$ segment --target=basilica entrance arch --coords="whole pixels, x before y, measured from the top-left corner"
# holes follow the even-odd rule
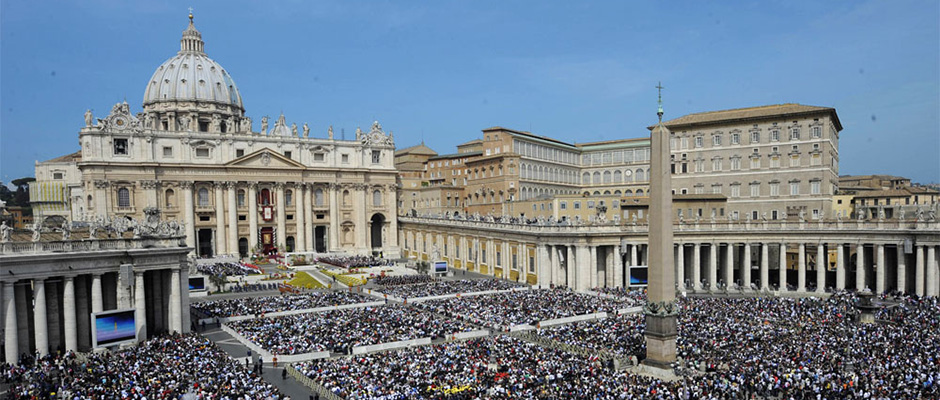
[[[385,217],[381,214],[375,214],[371,219],[371,247],[374,249],[383,247],[383,239],[382,234],[383,228],[385,221]]]

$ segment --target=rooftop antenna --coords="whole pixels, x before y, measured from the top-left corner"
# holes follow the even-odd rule
[[[658,109],[657,113],[659,121],[661,124],[664,111],[663,113],[662,101],[661,92],[664,88],[661,84],[661,80],[656,87],[658,90]]]

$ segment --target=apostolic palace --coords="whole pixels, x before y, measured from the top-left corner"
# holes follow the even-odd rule
[[[12,362],[23,352],[91,349],[90,314],[133,307],[138,314],[138,338],[163,330],[188,332],[191,325],[187,282],[194,259],[224,256],[244,258],[256,253],[368,255],[447,263],[451,269],[471,271],[543,287],[564,286],[579,290],[644,286],[649,256],[650,130],[645,121],[618,140],[576,144],[505,127],[491,127],[446,155],[421,144],[396,150],[394,136],[376,121],[347,140],[334,134],[332,126],[317,132],[282,115],[249,117],[234,78],[208,54],[191,14],[177,53],[158,66],[149,81],[142,82],[143,104],[116,103],[107,115],[85,114],[77,152],[36,164],[36,180],[30,188],[35,223],[28,232],[4,226],[0,245],[5,359]],[[690,114],[661,122],[669,134],[675,272],[678,292],[738,292],[783,295],[824,293],[827,288],[906,292],[940,296],[938,193],[895,176],[839,176],[839,141],[844,129],[835,108],[795,104],[780,104]]]

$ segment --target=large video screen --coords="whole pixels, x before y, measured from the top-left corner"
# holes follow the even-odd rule
[[[635,286],[648,285],[648,267],[644,266],[638,266],[636,267],[630,267],[630,285]]]
[[[189,291],[202,291],[206,290],[206,278],[200,276],[198,277],[189,277]]]
[[[435,262],[434,268],[434,272],[439,273],[446,273],[447,271],[447,262]]]
[[[93,328],[93,347],[102,347],[136,340],[136,327],[135,320],[136,310],[132,309],[124,310],[110,311],[92,314]]]

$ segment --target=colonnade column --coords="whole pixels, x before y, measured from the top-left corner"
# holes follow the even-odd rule
[[[761,253],[760,276],[760,290],[763,291],[769,290],[769,246],[765,243],[761,243]]]
[[[237,257],[240,256],[238,244],[238,226],[237,207],[236,182],[226,182],[228,202],[228,246],[228,253]]]
[[[904,246],[901,242],[897,247],[897,290],[902,292],[906,292],[906,259],[904,251]]]
[[[193,193],[193,187],[194,183],[191,181],[185,181],[180,183],[180,185],[183,189],[183,195],[184,201],[183,208],[186,242],[187,247],[193,248],[195,252],[195,239],[194,216]]]
[[[41,357],[48,354],[49,345],[48,340],[48,328],[46,308],[46,303],[45,284],[43,278],[33,279],[34,309],[35,345]]]
[[[225,185],[221,182],[214,183],[216,214],[215,216],[216,220],[215,245],[214,254],[218,255],[222,254],[226,254],[225,214],[224,213],[224,191]]]
[[[577,252],[578,262],[576,266],[578,272],[578,276],[576,286],[576,290],[586,290],[590,288],[591,280],[591,269],[590,267],[592,258],[591,253],[595,248],[592,246],[581,245],[577,247]]]
[[[751,248],[749,243],[745,242],[743,245],[742,278],[742,284],[745,291],[751,291]]]
[[[286,251],[286,237],[287,239],[286,224],[285,195],[285,184],[281,182],[277,182],[274,184],[276,192],[276,227],[277,231],[275,232],[276,242],[273,244],[281,251]]]
[[[144,271],[135,271],[135,289],[134,293],[135,297],[135,306],[137,313],[136,323],[137,339],[139,341],[145,340],[147,336],[146,329],[146,301],[144,275]]]
[[[624,286],[624,281],[623,277],[624,271],[623,258],[620,252],[620,245],[612,247],[612,257],[614,257],[613,265],[614,271],[614,287],[619,288]]]
[[[545,245],[549,253],[548,257],[549,257],[551,263],[550,270],[550,280],[549,284],[559,285],[560,269],[560,262],[558,249],[551,245]]]
[[[708,278],[709,286],[709,290],[713,291],[717,289],[717,263],[718,247],[719,247],[717,243],[712,242],[709,246]]]
[[[693,260],[693,269],[692,273],[693,285],[693,289],[696,291],[701,291],[702,288],[701,283],[701,243],[694,243]]]
[[[368,241],[369,220],[366,214],[367,196],[368,191],[365,184],[358,184],[354,186],[354,199],[355,209],[360,211],[355,213],[357,221],[356,226],[356,247],[367,252],[371,247],[371,245]]]
[[[637,248],[638,244],[634,243],[630,245],[630,258],[631,266],[637,266],[638,264],[638,255]]]
[[[341,186],[337,184],[328,184],[329,196],[329,218],[330,218],[328,251],[332,251],[339,250],[341,246],[339,240],[340,226],[338,204],[338,195],[337,191],[340,190]],[[418,250],[417,244],[414,250]]]
[[[302,202],[305,215],[304,231],[306,241],[304,243],[306,251],[311,252],[315,252],[315,247],[313,241],[314,236],[313,221],[315,217],[312,212],[312,199],[314,187],[309,184],[304,184],[305,188],[303,195],[303,200]],[[392,234],[397,236],[397,231],[393,231]]]
[[[295,214],[296,223],[295,252],[303,252],[307,251],[306,228],[305,230],[306,220],[306,211],[305,209],[307,197],[306,185],[300,182],[295,189],[294,202],[296,211]]]
[[[552,262],[549,257],[550,255],[550,247],[547,245],[539,245],[536,247],[537,251],[537,264],[536,268],[537,274],[537,281],[540,286],[545,287],[549,286],[554,280],[555,274],[554,269],[552,266]]]
[[[65,351],[77,351],[77,333],[75,295],[74,281],[74,277],[64,276],[63,310],[62,308],[64,322],[65,344]]]
[[[676,261],[677,269],[676,278],[679,291],[686,291],[685,282],[685,272],[684,249],[684,243],[678,243],[677,248],[677,254]]]
[[[930,244],[927,248],[927,271],[926,294],[929,296],[936,296],[940,295],[940,282],[938,282],[938,274],[940,274],[938,270],[938,264],[936,254],[936,245]]]
[[[257,188],[258,182],[248,182],[248,195],[249,213],[248,217],[249,223],[249,253],[251,253],[253,248],[259,244],[258,233],[258,229]]]
[[[19,351],[18,346],[18,332],[14,282],[10,281],[6,281],[2,283],[3,289],[3,302],[5,320],[4,324],[5,362],[15,366],[18,362]]]
[[[170,269],[171,279],[170,286],[169,317],[169,330],[172,332],[182,332],[182,326],[180,274],[180,268]]]
[[[845,264],[844,243],[837,243],[836,246],[837,253],[836,274],[836,290],[845,290],[845,271]]]
[[[724,280],[727,287],[731,287],[734,282],[733,269],[734,269],[733,264],[735,245],[734,243],[728,243],[726,247],[725,269],[725,273]]]
[[[925,254],[924,245],[917,245],[915,253],[916,254],[915,265],[915,293],[919,296],[923,296],[925,293],[925,262],[924,258]]]
[[[574,290],[576,286],[578,260],[576,258],[574,246],[569,245],[565,247],[567,251],[566,268],[566,286]]]
[[[865,268],[864,245],[859,243],[856,247],[856,290],[860,292],[864,290],[866,286],[866,273]]]
[[[91,294],[92,308],[92,312],[95,313],[102,312],[103,310],[102,285],[101,287],[101,274],[93,274],[92,277]]]
[[[599,287],[599,281],[598,277],[599,273],[598,268],[598,254],[597,256],[598,246],[589,246],[590,261],[589,276],[590,282],[589,289]]]
[[[805,243],[798,243],[798,279],[797,292],[805,292],[806,286],[806,264]]]
[[[816,276],[816,293],[825,293],[826,277],[826,273],[828,265],[828,259],[826,258],[825,245],[824,243],[818,243],[817,246],[816,269],[817,267]]]
[[[785,242],[781,242],[779,246],[778,262],[779,286],[778,291],[788,291],[787,282],[787,266],[786,259],[787,245]]]
[[[885,291],[885,278],[886,272],[884,248],[884,244],[877,244],[876,251],[876,263],[875,268],[876,280],[876,293],[880,294]]]
[[[395,210],[397,205],[397,184],[388,184],[386,187],[386,210]],[[389,226],[389,232],[396,232],[398,229],[398,220],[396,215],[390,215],[387,219]],[[397,247],[400,245],[394,235],[390,235],[389,241],[386,246]]]

